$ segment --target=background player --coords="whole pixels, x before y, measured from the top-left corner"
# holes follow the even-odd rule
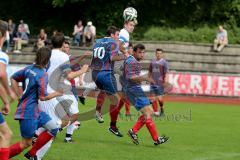
[[[141,87],[141,82],[146,81],[154,84],[154,80],[151,78],[144,76],[140,76],[141,68],[142,68],[140,62],[144,57],[145,47],[141,44],[136,44],[138,45],[134,46],[133,56],[129,56],[125,62],[124,63],[124,69],[123,73],[125,84],[126,84],[123,89],[125,96],[127,96],[132,104],[134,105],[136,109],[142,113],[135,125],[134,124],[133,128],[128,131],[128,134],[132,139],[135,144],[139,144],[138,140],[137,133],[145,124],[147,128],[151,135],[155,145],[157,145],[166,142],[169,138],[164,136],[163,137],[159,137],[156,129],[155,124],[152,119],[152,114],[153,112],[150,103],[149,99],[147,97]]]
[[[164,84],[166,83],[168,68],[168,64],[166,60],[164,58],[163,50],[161,49],[156,49],[156,56],[153,60],[152,58],[149,68],[148,76],[153,79],[154,79],[155,83],[156,84],[151,84],[150,89],[150,94],[151,92],[153,96],[151,97],[152,101],[153,111],[154,109],[154,114],[157,116],[164,116],[164,104],[163,100],[164,88]],[[160,112],[159,114],[158,107],[158,102],[160,106]]]

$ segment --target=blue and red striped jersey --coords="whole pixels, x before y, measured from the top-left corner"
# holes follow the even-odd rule
[[[46,71],[37,67],[33,64],[13,74],[12,78],[18,82],[22,82],[23,90],[23,94],[19,101],[17,109],[15,115],[15,119],[37,119],[39,115],[38,100],[40,96],[44,97],[48,95],[47,90],[48,76]]]
[[[139,82],[135,82],[130,79],[135,76],[139,76],[141,72],[142,67],[139,61],[138,61],[131,55],[125,60],[124,64],[124,68],[123,73],[124,81],[127,85],[127,87],[132,87],[141,85],[141,83]]]
[[[168,64],[166,60],[162,58],[162,59],[159,60],[155,59],[152,60],[149,67],[149,71],[151,74],[151,78],[155,81],[155,85],[163,86],[163,84],[165,80],[166,75],[168,71]]]
[[[116,55],[118,55],[119,47],[119,46],[115,40],[111,38],[107,37],[104,38],[98,39],[97,38],[96,42],[93,47],[93,55],[91,65],[92,70],[99,71],[113,71],[114,63],[112,60],[112,57]]]

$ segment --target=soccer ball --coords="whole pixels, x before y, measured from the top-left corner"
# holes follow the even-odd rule
[[[136,9],[133,8],[133,7],[129,7],[125,9],[123,13],[123,17],[125,21],[131,21],[136,20],[137,16],[137,12]]]

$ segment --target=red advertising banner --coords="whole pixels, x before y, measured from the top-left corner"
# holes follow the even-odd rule
[[[222,96],[235,96],[239,97],[240,95],[240,76],[224,76],[216,75],[200,74],[180,73],[169,73],[169,81],[172,85],[173,84],[174,89],[173,87],[172,93],[181,94],[188,94],[201,95]]]

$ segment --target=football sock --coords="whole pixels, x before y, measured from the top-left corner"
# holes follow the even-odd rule
[[[48,131],[44,131],[44,132],[40,134],[37,140],[34,144],[32,148],[28,153],[32,156],[35,156],[37,151],[41,148],[54,137],[54,136],[49,133]]]
[[[11,158],[19,154],[23,151],[23,149],[20,144],[20,142],[19,142],[17,143],[16,143],[10,146],[9,151],[10,149],[9,158]]]
[[[154,112],[158,112],[158,105],[156,100],[155,99],[152,103],[152,107]]]
[[[101,109],[104,102],[106,96],[105,92],[100,91],[100,92],[97,97],[96,111],[100,112],[101,114]]]
[[[154,123],[152,120],[152,118],[148,118],[147,120],[146,118],[146,126],[148,129],[151,135],[153,140],[156,141],[157,141],[158,137],[158,135],[155,124]]]
[[[133,125],[133,129],[132,127],[134,133],[137,133],[142,127],[145,123],[145,116],[143,115],[141,115],[138,119],[134,126]]]
[[[50,140],[50,141],[41,148],[38,150],[36,154],[39,159],[42,159],[47,152],[50,148],[53,141],[53,139]]]
[[[9,160],[9,155],[10,149],[8,148],[0,148],[0,160]]]
[[[116,123],[118,118],[119,110],[118,109],[118,105],[110,105],[110,115],[111,121],[110,126],[112,127],[116,127]]]
[[[163,105],[164,107],[164,102],[163,101],[159,101],[159,103],[161,111],[165,110],[164,109],[164,108]]]
[[[124,102],[123,98],[121,98],[118,104],[118,110],[120,111],[124,104]]]
[[[130,114],[130,101],[127,99],[125,99],[125,104],[126,114]]]

